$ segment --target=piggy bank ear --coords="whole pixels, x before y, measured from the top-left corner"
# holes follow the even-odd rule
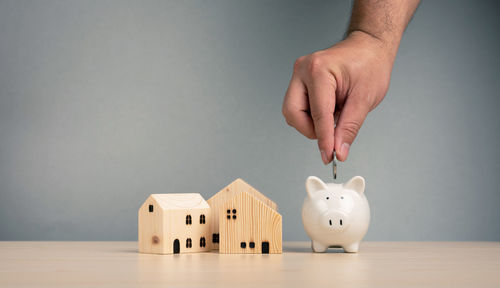
[[[306,190],[309,197],[313,197],[314,195],[317,191],[326,190],[328,189],[326,184],[320,179],[319,178],[314,176],[311,176],[307,178],[306,183]]]
[[[345,189],[350,189],[355,191],[359,193],[359,194],[363,194],[365,190],[365,181],[363,177],[359,176],[355,176],[343,185]]]

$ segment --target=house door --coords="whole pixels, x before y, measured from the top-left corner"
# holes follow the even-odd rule
[[[173,243],[173,253],[176,254],[180,253],[180,243],[178,239],[175,239]]]
[[[262,249],[262,254],[269,254],[269,242],[262,242],[262,246],[261,249],[262,247],[261,251]]]

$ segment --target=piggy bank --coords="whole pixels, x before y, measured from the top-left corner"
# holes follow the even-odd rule
[[[364,194],[365,186],[364,178],[357,176],[343,184],[329,183],[327,184],[317,177],[311,176],[306,181],[306,186],[307,196],[304,201],[302,209],[302,218],[305,231],[312,240],[312,248],[314,252],[324,252],[330,247],[339,247],[343,248],[345,252],[353,253],[358,251],[359,245],[362,239],[366,233],[370,222],[370,211],[368,201]]]

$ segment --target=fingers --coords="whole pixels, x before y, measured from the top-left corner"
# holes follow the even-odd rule
[[[302,57],[297,60],[294,66],[294,73],[286,94],[282,110],[283,114],[288,124],[294,127],[302,134],[311,139],[317,138],[322,160],[326,164],[332,161],[334,146],[334,117],[335,103],[336,83],[335,78],[329,70],[325,63],[324,57],[319,54],[315,54],[309,57]]]
[[[308,87],[309,101],[314,128],[315,133],[318,140],[318,145],[324,165],[331,162],[333,157],[334,143],[334,122],[335,96],[336,84],[334,80],[323,75],[315,75],[307,86]]]
[[[335,129],[335,147],[336,155],[339,161],[345,161],[348,156],[350,146],[356,137],[369,111],[369,105],[364,101],[362,97],[357,97],[357,95],[352,94],[347,99],[340,114],[339,120]]]
[[[294,76],[291,80],[283,104],[282,111],[287,123],[309,139],[316,139],[316,135],[314,129],[312,120],[308,112],[309,110],[309,103],[305,86],[301,80]]]

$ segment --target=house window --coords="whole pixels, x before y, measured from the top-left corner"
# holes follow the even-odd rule
[[[244,249],[245,247],[246,249],[246,242],[241,242],[240,245],[240,247]]]
[[[218,233],[214,233],[212,236],[212,242],[215,243],[219,243],[219,235]]]
[[[200,247],[206,247],[206,241],[204,237],[201,237],[200,240]]]
[[[204,214],[201,214],[200,217],[200,224],[205,224],[206,223],[206,219]]]
[[[227,209],[227,218],[229,221],[232,217],[233,220],[236,220],[237,216],[236,215],[237,210],[235,209]]]
[[[192,219],[191,215],[187,215],[186,218],[186,225],[191,225],[192,223]]]
[[[187,238],[186,241],[186,248],[192,248],[192,242],[191,238]]]
[[[149,212],[153,212],[154,208],[153,205],[149,205]]]
[[[249,242],[249,248],[255,248],[255,242]]]

